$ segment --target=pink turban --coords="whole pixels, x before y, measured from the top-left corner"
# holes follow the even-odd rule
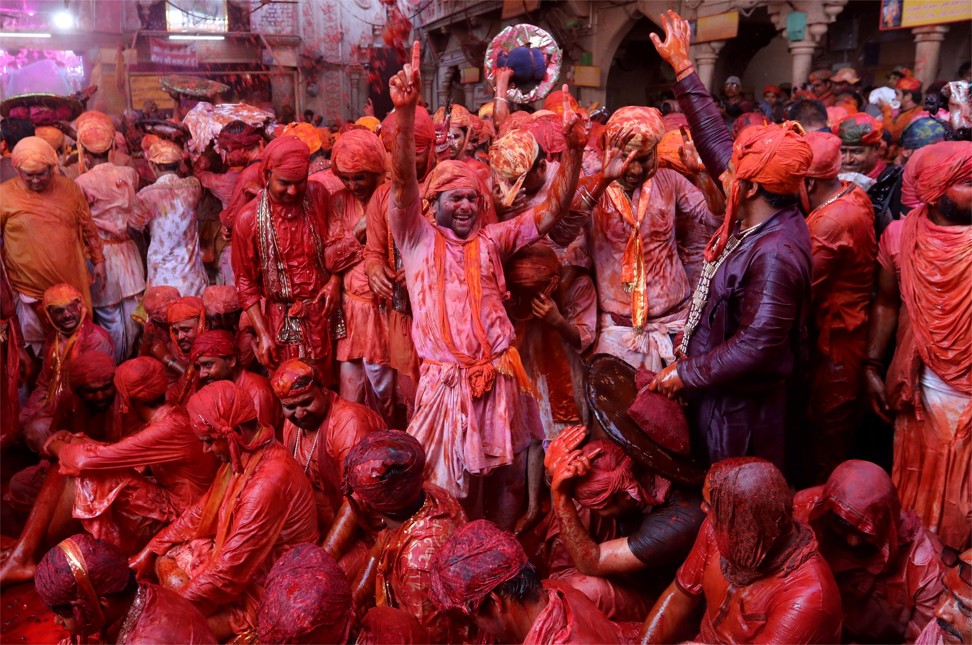
[[[29,173],[39,173],[46,169],[57,165],[57,153],[48,142],[39,137],[31,136],[22,139],[16,144],[12,152],[11,159],[13,166],[17,169]]]
[[[420,443],[410,435],[400,430],[382,430],[370,433],[350,450],[345,460],[343,488],[345,495],[355,494],[379,513],[391,513],[400,512],[420,497],[424,481],[425,453]]]
[[[610,140],[619,131],[630,130],[635,135],[627,146],[626,151],[638,150],[639,153],[645,153],[655,148],[665,132],[665,127],[658,109],[641,106],[626,106],[617,110],[609,119],[606,125],[605,140]]]

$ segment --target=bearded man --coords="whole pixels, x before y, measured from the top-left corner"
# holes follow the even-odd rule
[[[922,149],[912,157],[915,198],[921,204],[904,218],[890,224],[879,244],[878,294],[872,306],[865,368],[868,391],[874,411],[889,421],[893,410],[895,427],[893,478],[904,508],[911,510],[946,544],[960,550],[969,545],[972,528],[972,487],[968,465],[972,459],[972,312],[967,278],[972,272],[972,187],[967,181],[972,172],[972,142],[940,142]],[[896,349],[887,373],[883,375],[885,353],[896,331]]]
[[[947,568],[943,582],[945,588],[940,597],[934,616],[915,640],[915,645],[941,645],[945,643],[952,645],[967,643],[972,629],[972,549],[960,553],[946,546],[941,558]]]

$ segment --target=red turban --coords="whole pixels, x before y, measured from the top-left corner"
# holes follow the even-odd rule
[[[435,138],[434,124],[428,112],[424,107],[418,106],[415,110],[414,124],[416,153],[421,153],[433,146]],[[381,139],[386,149],[391,150],[395,145],[395,139],[397,131],[397,112],[390,112],[382,122],[381,133]]]
[[[287,125],[283,130],[282,136],[292,136],[296,137],[305,143],[309,149],[309,153],[313,155],[316,152],[321,149],[322,142],[316,128],[311,123],[303,122],[295,122]]]
[[[300,359],[289,359],[279,365],[272,375],[270,381],[275,394],[280,399],[298,396],[307,392],[318,383],[317,375],[313,367]]]
[[[257,612],[258,634],[260,643],[348,643],[353,610],[351,585],[336,561],[321,547],[311,544],[302,544],[287,552],[276,561],[269,573]]]
[[[167,323],[167,311],[170,304],[175,301],[181,298],[179,291],[174,287],[164,285],[158,286],[148,287],[145,291],[143,296],[142,303],[147,315],[156,322],[161,323]]]
[[[845,117],[832,126],[832,132],[840,138],[844,146],[862,146],[877,145],[882,141],[883,127],[882,123],[863,111]]]
[[[242,473],[241,451],[253,451],[254,446],[242,443],[242,437],[238,429],[242,424],[258,419],[252,398],[247,392],[231,381],[218,381],[206,385],[190,397],[186,405],[193,431],[200,437],[218,437],[226,440],[229,449],[231,465],[234,473]]]
[[[105,626],[105,619],[98,598],[125,591],[133,581],[127,557],[112,544],[97,539],[86,533],[80,533],[66,539],[46,553],[38,565],[34,577],[35,590],[45,604],[51,607],[69,605],[73,608],[73,617],[83,631],[92,633]]]
[[[795,526],[792,516],[792,496],[784,476],[771,462],[755,457],[728,458],[713,465],[707,476],[710,495],[709,514],[721,558],[722,572],[730,582],[739,586],[747,585],[775,571],[796,549],[803,546],[812,539],[808,528],[803,539],[794,541],[792,549],[781,552],[780,545],[789,538]]]
[[[809,81],[830,80],[832,76],[832,72],[830,70],[823,69],[817,70],[809,74]]]
[[[486,596],[500,585],[517,577],[529,562],[523,548],[512,533],[499,529],[494,523],[484,520],[476,520],[459,529],[431,558],[431,598],[434,604],[443,611],[458,611],[468,616],[474,614]]]
[[[73,388],[94,384],[99,384],[112,381],[116,370],[116,365],[113,357],[96,350],[88,350],[80,353],[69,361],[67,365],[67,377],[69,385]]]
[[[621,447],[610,441],[598,440],[586,444],[582,450],[588,457],[596,451],[601,451],[591,462],[591,468],[585,476],[576,479],[574,489],[574,499],[582,505],[595,511],[603,510],[613,501],[616,494],[622,492],[626,493],[644,509],[664,503],[671,485],[669,481],[657,476],[649,491],[635,474],[635,465],[631,457],[627,455]]]
[[[964,141],[943,141],[923,147],[915,152],[909,159],[906,165],[903,179],[902,200],[905,204],[906,192],[910,194],[912,190],[917,204],[934,204],[945,194],[950,187],[972,175],[972,142]]]
[[[138,357],[127,361],[118,366],[115,371],[114,380],[121,412],[128,412],[131,402],[153,402],[164,396],[169,386],[167,373],[162,363],[153,357]]]
[[[426,629],[409,613],[399,608],[387,606],[377,606],[368,610],[363,619],[355,645],[416,645],[430,642],[430,638]]]
[[[747,112],[735,119],[732,125],[731,132],[734,139],[738,138],[741,132],[749,127],[756,126],[765,126],[771,123],[764,113],[760,112]]]
[[[306,144],[296,137],[292,136],[281,136],[270,142],[264,149],[262,156],[261,174],[267,178],[271,172],[286,181],[299,181],[308,177],[310,151]]]
[[[548,155],[555,155],[563,152],[566,148],[566,140],[563,130],[563,119],[555,116],[539,116],[527,121],[523,126],[531,132],[542,150]]]
[[[238,349],[233,335],[224,330],[207,330],[198,335],[193,342],[189,360],[193,365],[200,358],[205,356],[226,358],[238,356]]]
[[[565,94],[562,90],[556,90],[547,95],[543,104],[543,109],[555,112],[558,116],[562,117],[564,112],[563,106]],[[578,111],[579,105],[576,99],[568,92],[566,96],[569,104],[574,112]]]
[[[248,150],[258,145],[262,139],[262,137],[259,129],[242,121],[235,121],[225,125],[221,130],[217,138],[217,143],[219,147],[228,153],[234,152],[238,150]],[[234,130],[237,132],[231,132],[227,130]]]
[[[913,92],[920,91],[922,85],[920,80],[912,76],[902,76],[896,83],[895,89],[899,90]]]
[[[725,217],[722,225],[707,246],[705,252],[705,260],[712,263],[720,256],[725,247],[735,220],[739,197],[739,182],[744,180],[758,184],[769,192],[786,195],[801,193],[804,178],[812,160],[812,151],[799,125],[793,122],[787,122],[781,125],[753,126],[745,129],[735,141],[730,163],[734,170],[732,184],[728,191]]]
[[[972,583],[967,578],[963,578],[961,571],[964,565],[966,572],[972,565],[972,548],[958,555],[952,564],[946,564],[947,568],[945,572],[944,581],[944,586],[958,598],[967,606],[972,605]]]
[[[202,295],[206,315],[214,317],[218,315],[233,313],[241,311],[241,305],[236,287],[227,285],[213,285],[205,288]]]
[[[147,157],[149,151],[152,145],[161,140],[161,137],[153,134],[147,134],[142,137],[140,143],[140,147],[143,153],[143,155]]]
[[[811,165],[806,174],[806,178],[821,179],[832,179],[837,177],[841,168],[841,140],[836,136],[830,133],[816,132],[807,133],[807,141],[811,146],[813,157]]]
[[[368,130],[357,129],[346,132],[334,145],[331,153],[332,167],[337,174],[353,174],[363,172],[384,175],[386,167],[386,151],[377,135]]]
[[[58,160],[56,152],[47,141],[39,137],[29,136],[20,140],[15,146],[11,155],[11,162],[16,169],[29,173],[38,173],[57,165]]]
[[[768,85],[764,87],[762,92],[764,95],[768,93],[773,93],[781,97],[783,93],[780,87],[773,85]]]
[[[370,433],[350,450],[345,460],[343,489],[345,495],[355,494],[378,512],[392,514],[402,511],[419,497],[423,487],[426,458],[421,444],[412,436],[397,430],[383,430]]]
[[[547,293],[560,274],[560,262],[556,254],[550,246],[541,242],[532,244],[520,250],[507,261],[504,271],[507,283],[511,287],[522,289],[531,293]]]
[[[665,132],[665,127],[658,109],[641,106],[624,106],[612,114],[606,125],[605,138],[608,142],[616,134],[621,131],[629,130],[635,135],[626,147],[626,151],[638,150],[638,153],[645,153],[655,148]]]

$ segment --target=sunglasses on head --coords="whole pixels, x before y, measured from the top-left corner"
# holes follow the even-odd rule
[[[942,560],[945,565],[950,568],[958,567],[959,578],[965,583],[972,586],[972,564],[962,561],[960,552],[953,548],[945,545],[942,552]]]

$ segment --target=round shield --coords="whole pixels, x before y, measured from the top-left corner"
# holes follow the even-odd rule
[[[50,94],[37,93],[14,96],[9,98],[0,103],[0,115],[4,118],[21,118],[31,120],[35,126],[50,125],[62,121],[72,121],[80,115],[84,110],[82,103],[74,98]]]
[[[550,34],[537,26],[523,23],[506,27],[491,41],[486,51],[484,66],[486,81],[490,88],[495,88],[495,70],[501,56],[505,57],[518,48],[529,48],[541,52],[546,60],[546,74],[542,80],[537,83],[521,88],[510,86],[507,96],[509,101],[519,104],[530,103],[545,98],[555,86],[561,71],[563,52]]]
[[[635,381],[636,369],[622,360],[607,354],[598,354],[593,357],[587,368],[587,398],[595,418],[604,431],[630,455],[640,463],[677,483],[699,487],[703,481],[706,471],[705,466],[696,460],[667,451],[646,435],[634,422],[627,413],[638,393]]]
[[[189,97],[203,99],[216,96],[230,90],[227,85],[201,77],[185,75],[168,75],[160,79],[160,83],[165,90]]]

